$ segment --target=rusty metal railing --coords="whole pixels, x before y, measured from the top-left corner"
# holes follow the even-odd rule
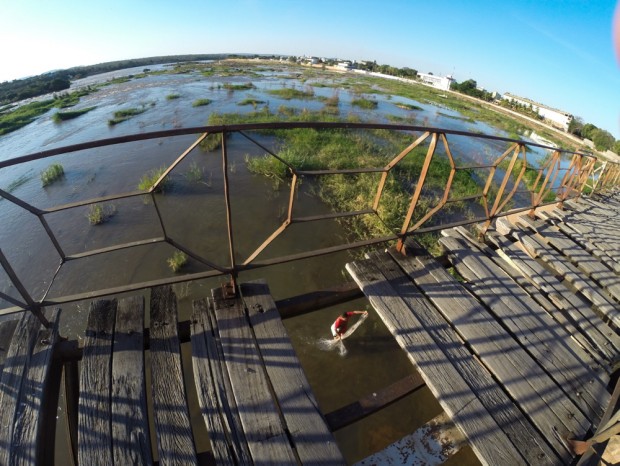
[[[155,286],[229,275],[233,289],[238,276],[243,271],[382,243],[395,242],[400,249],[409,235],[435,231],[450,226],[482,223],[485,231],[496,217],[518,212],[534,211],[539,207],[609,188],[620,184],[620,165],[602,161],[591,155],[500,137],[416,126],[357,123],[266,123],[237,125],[196,127],[153,132],[93,141],[44,151],[0,162],[0,169],[70,153],[114,145],[187,135],[198,135],[197,139],[171,163],[149,189],[115,193],[47,208],[39,208],[5,190],[0,189],[1,197],[37,218],[58,255],[58,268],[49,271],[49,285],[41,299],[35,299],[23,284],[0,248],[0,264],[19,298],[0,291],[0,298],[14,306],[0,311],[0,315],[21,310],[32,310],[46,326],[48,324],[40,310],[43,306],[56,305],[149,288]],[[229,264],[221,264],[198,253],[169,234],[159,206],[158,192],[165,180],[182,161],[186,159],[207,136],[218,134],[221,140],[221,155]],[[239,260],[236,254],[230,188],[227,136],[233,134],[243,137],[266,154],[284,164],[290,176],[290,191],[285,219],[260,245],[245,258]],[[316,131],[326,130],[359,131],[379,129],[404,133],[412,142],[382,166],[339,169],[303,170],[250,135],[250,131],[290,130],[309,127]],[[415,148],[425,148],[424,161],[410,192],[410,200],[399,229],[362,240],[347,241],[342,244],[259,260],[259,256],[284,232],[295,223],[309,224],[321,220],[371,215],[380,217],[379,208],[385,192],[386,184],[394,169],[408,157],[422,156],[413,154]],[[47,296],[64,264],[94,256],[155,243],[167,243],[210,269],[208,270],[118,286],[51,298]],[[149,196],[156,213],[161,232],[151,237],[67,255],[46,218],[49,214],[137,196]],[[302,179],[327,177],[337,175],[373,174],[379,174],[374,198],[368,200],[368,206],[362,209],[310,216],[294,216],[295,194]],[[492,162],[475,165],[459,165],[459,160],[454,157],[449,138],[459,137],[491,141],[505,149]],[[415,218],[434,159],[441,158],[449,164],[450,169],[441,196],[433,196],[433,204]],[[441,225],[426,225],[448,205],[457,202],[476,202],[481,212],[463,220]],[[455,177],[461,171],[471,173],[476,170],[488,173],[478,193],[459,198],[451,195]],[[528,164],[527,151],[536,147],[550,152],[541,165]],[[527,205],[516,208],[511,205],[517,193],[530,199]],[[529,185],[523,190],[523,182],[529,170]]]

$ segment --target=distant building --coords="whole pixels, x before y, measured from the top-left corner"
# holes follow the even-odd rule
[[[337,69],[345,71],[351,70],[352,66],[351,62],[349,61],[341,61],[336,64]]]
[[[563,111],[549,107],[526,98],[516,96],[509,93],[502,94],[502,99],[518,103],[527,107],[530,107],[548,122],[552,125],[565,131],[568,131],[569,125],[573,119],[573,115]]]
[[[451,84],[454,80],[450,75],[444,77],[431,74],[427,74],[418,72],[417,76],[424,84],[443,90],[450,90]]]

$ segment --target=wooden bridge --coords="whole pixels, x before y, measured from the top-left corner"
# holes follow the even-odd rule
[[[456,272],[457,279],[421,249],[410,242],[406,256],[392,250],[370,253],[367,259],[348,264],[347,268],[448,414],[466,437],[480,460],[486,464],[571,464],[575,455],[568,438],[584,439],[605,428],[617,404],[618,388],[612,396],[609,391],[620,355],[620,338],[617,332],[620,315],[618,261],[620,246],[620,196],[569,204],[574,210],[545,212],[539,220],[524,216],[515,218],[513,224],[503,218],[497,220],[496,229],[487,231],[483,243],[461,228],[444,230],[441,241]]]
[[[445,412],[400,442],[361,461],[359,465],[415,463],[422,456],[428,464],[438,464],[468,443],[483,465],[597,463],[593,450],[612,452],[618,427],[615,411],[620,390],[616,388],[620,314],[620,194],[581,198],[584,190],[597,191],[619,185],[620,166],[595,160],[591,155],[540,146],[552,154],[541,168],[527,165],[527,143],[498,137],[411,126],[343,123],[283,123],[176,129],[107,139],[53,149],[0,162],[0,169],[79,151],[144,140],[201,134],[148,189],[116,193],[44,208],[0,188],[0,198],[36,220],[61,262],[45,281],[43,295],[35,298],[0,248],[0,265],[8,286],[0,292],[0,299],[14,307],[0,310],[0,464],[53,464],[60,393],[64,397],[70,453],[74,464],[347,464],[332,433],[389,405],[426,384]],[[321,412],[280,319],[365,295],[418,372],[358,401],[327,413]],[[158,186],[209,134],[221,135],[222,183],[227,235],[215,234],[203,241],[226,244],[231,264],[220,263],[182,243],[168,230],[158,205]],[[227,136],[238,133],[287,166],[291,179],[288,207],[282,224],[241,262],[235,251],[232,205],[229,194]],[[412,142],[383,166],[303,171],[250,137],[247,130],[284,129],[351,130],[377,129],[409,132]],[[426,154],[399,232],[258,260],[259,255],[294,224],[370,215],[380,218],[382,194],[396,167],[424,144]],[[63,296],[48,296],[65,265],[93,257],[154,244],[174,247],[201,265],[197,271],[135,283],[96,283],[94,288]],[[46,218],[57,213],[138,197],[148,200],[161,231],[139,240],[73,253],[66,251]],[[373,252],[346,267],[355,282],[275,302],[265,282],[239,283],[239,276],[247,271],[362,247],[373,247],[396,242],[396,248]],[[298,183],[304,178],[367,174],[378,174],[374,201],[360,210],[303,216],[295,208]],[[504,151],[491,165],[465,166],[453,157],[447,138],[466,136],[492,141]],[[229,276],[229,284],[213,290],[209,298],[194,302],[191,320],[179,321],[172,284]],[[62,305],[87,300],[91,302],[84,338],[68,341],[58,334]],[[431,165],[442,156],[450,165],[444,193],[430,210],[420,213],[418,206]],[[477,214],[444,227],[425,224],[437,213],[454,202],[476,202]],[[475,170],[484,181],[477,194],[460,198],[450,192],[455,175]],[[417,235],[442,229],[445,254],[435,260],[411,239]],[[533,186],[519,192],[525,172],[536,174]],[[546,211],[545,200],[552,199],[564,208]],[[508,212],[517,192],[519,201],[531,199]],[[481,225],[478,233],[463,229],[468,223]],[[572,441],[594,437],[594,445]],[[182,352],[181,343],[189,343],[189,354]],[[579,460],[577,451],[588,450]]]
[[[448,441],[466,440],[483,464],[569,464],[576,460],[569,438],[586,439],[614,424],[618,389],[612,394],[619,357],[620,281],[617,258],[620,247],[620,195],[570,202],[565,210],[549,210],[535,219],[525,216],[498,220],[482,243],[461,227],[444,231],[442,240],[454,274],[412,242],[406,244],[406,256],[392,249],[370,253],[367,259],[349,263],[346,267],[458,429]],[[332,434],[345,412],[350,421],[369,413],[361,404],[344,408],[338,413],[321,413],[264,281],[241,284],[238,295],[227,296],[227,289],[214,289],[212,298],[194,302],[191,322],[177,322],[176,301],[169,286],[152,288],[150,302],[150,326],[145,328],[145,305],[142,296],[92,302],[83,344],[59,340],[58,325],[59,309],[44,312],[52,325],[45,329],[31,312],[1,323],[0,464],[52,464],[55,415],[63,365],[69,426],[75,458],[82,464],[188,464],[346,464]],[[211,448],[202,452],[196,450],[185,385],[188,376],[193,381]],[[378,408],[421,384],[412,379],[398,393],[384,392]],[[180,341],[191,340],[191,367],[182,366]],[[382,452],[360,464],[380,463]]]

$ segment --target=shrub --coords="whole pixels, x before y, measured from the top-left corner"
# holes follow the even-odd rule
[[[49,185],[56,181],[64,175],[64,170],[62,165],[58,163],[54,163],[48,167],[45,171],[41,173],[42,184],[44,187]]]
[[[89,212],[87,213],[87,217],[91,225],[97,225],[101,224],[105,222],[116,213],[116,207],[112,205],[107,206],[103,207],[102,205],[98,204],[94,204],[89,206]]]
[[[205,99],[199,99],[195,100],[192,104],[193,107],[204,106],[209,105],[212,101],[212,100],[204,98]]]
[[[163,166],[156,169],[151,170],[141,177],[140,181],[138,185],[138,189],[148,191],[167,169]],[[170,186],[170,182],[168,177],[166,177],[156,190],[156,192],[163,192]]]
[[[188,257],[184,252],[176,250],[172,257],[168,258],[167,262],[172,271],[176,273],[180,271],[183,266],[187,263]]]

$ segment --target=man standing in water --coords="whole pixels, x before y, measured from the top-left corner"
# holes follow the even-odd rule
[[[348,321],[350,317],[356,314],[364,315],[368,313],[367,311],[349,311],[341,314],[334,322],[331,327],[332,334],[335,339],[341,339],[346,332],[348,327]]]

